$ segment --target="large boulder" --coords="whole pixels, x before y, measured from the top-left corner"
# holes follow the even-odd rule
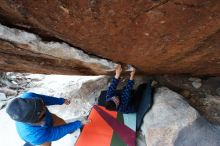
[[[152,109],[146,114],[144,118],[144,122],[141,128],[145,136],[147,146],[196,146],[194,145],[203,146],[220,146],[220,141],[219,137],[220,133],[220,127],[209,124],[204,118],[200,116],[198,112],[193,108],[185,101],[184,101],[180,95],[168,89],[168,88],[163,87],[156,90],[154,97],[154,103]]]
[[[37,0],[39,1],[15,0],[11,1],[7,0],[0,0],[0,22],[10,27],[14,27],[40,35],[44,43],[34,47],[39,47],[34,50],[29,46],[38,44],[39,39],[31,42],[15,42],[0,36],[0,70],[5,71],[11,71],[68,74],[107,74],[106,65],[94,63],[83,62],[94,56],[94,55],[100,59],[105,58],[114,62],[119,62],[136,66],[141,71],[147,74],[181,73],[207,75],[220,75],[220,51],[219,47],[220,43],[220,0],[140,0],[136,1],[120,0],[93,0],[65,1],[61,0],[57,1]],[[69,46],[57,44],[57,42],[64,42],[83,51],[90,56],[78,61],[74,59],[71,54],[74,49]],[[47,48],[50,43],[52,48]],[[60,50],[65,51],[63,55]]]
[[[64,105],[60,106],[60,105],[48,107],[54,113],[66,120],[76,119],[88,115],[92,106],[97,103],[97,99],[102,90],[106,89],[107,87],[107,83],[109,80],[109,78],[105,76],[92,76],[88,77],[82,76],[73,76],[53,75],[49,75],[51,76],[47,76],[42,80],[34,83],[36,87],[30,89],[29,91],[41,94],[58,97],[61,97],[72,100],[70,105]]]

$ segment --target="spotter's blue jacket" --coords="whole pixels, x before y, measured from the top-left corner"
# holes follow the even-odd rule
[[[34,145],[40,145],[46,142],[56,141],[57,140],[61,138],[67,134],[71,133],[78,129],[78,128],[82,127],[82,123],[79,121],[77,121],[66,124],[59,126],[53,126],[53,121],[52,116],[48,109],[47,109],[46,113],[46,117],[44,119],[44,124],[42,125],[36,125],[27,123],[17,122],[16,123],[16,128],[19,135],[23,140],[30,143]],[[26,92],[19,97],[22,98],[41,98],[46,106],[53,105],[60,105],[64,104],[64,98],[59,98],[43,95],[30,92]]]

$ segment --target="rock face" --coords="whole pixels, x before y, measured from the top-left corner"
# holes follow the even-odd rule
[[[12,27],[20,28],[39,35],[46,41],[62,41],[81,49],[87,53],[106,58],[115,62],[119,62],[136,66],[140,71],[150,74],[159,74],[170,73],[174,74],[183,73],[199,75],[220,75],[220,0],[147,0],[131,1],[123,0],[117,1],[113,0],[109,1],[91,0],[69,1],[50,1],[42,0],[38,1],[14,0],[16,1],[0,0],[0,22]],[[91,64],[84,64],[73,59],[63,58],[56,59],[56,56],[49,56],[44,52],[42,56],[40,50],[44,51],[44,47],[36,45],[38,52],[33,52],[33,44],[27,44],[15,43],[1,37],[0,46],[0,62],[2,67],[0,69],[6,71],[19,71],[56,73],[67,74],[108,74],[102,67],[100,69],[96,63],[97,71],[91,70]],[[66,47],[60,46],[64,51]],[[46,51],[49,46],[45,46]]]
[[[0,40],[1,44],[1,51],[4,55],[1,59],[1,65],[0,70],[10,71],[11,70],[16,71],[37,72],[54,74],[52,73],[63,74],[70,74],[71,72],[74,74],[88,74],[92,75],[97,74],[106,74],[114,69],[115,65],[113,62],[87,55],[82,51],[75,48],[69,46],[68,44],[56,42],[44,42],[36,35],[19,30],[15,29],[11,29],[0,24],[0,38],[5,41]],[[9,58],[13,56],[13,59]]]
[[[67,106],[66,105],[60,106],[52,106],[48,108],[54,113],[66,120],[70,120],[76,118],[78,118],[84,116],[88,116],[89,112],[93,105],[97,103],[97,99],[101,92],[103,90],[107,88],[107,83],[109,80],[109,78],[104,76],[87,77],[81,76],[70,76],[54,75],[50,75],[52,76],[47,76],[42,80],[38,82],[35,82],[35,87],[31,88],[29,91],[41,94],[53,96],[66,98],[71,100],[71,104]]]
[[[215,126],[210,124],[201,117],[196,110],[192,108],[189,104],[182,99],[181,96],[167,88],[163,87],[164,88],[159,88],[156,92],[154,96],[154,104],[152,108],[146,115],[144,118],[144,122],[141,129],[144,133],[146,140],[147,145],[150,146],[193,146],[197,145],[202,146],[219,146],[220,144],[219,133],[220,135],[220,126]]]
[[[182,95],[189,104],[193,107],[210,122],[210,123],[219,125],[220,123],[220,97],[218,93],[218,88],[220,88],[220,77],[213,77],[197,78],[193,77],[193,78],[186,75],[166,75],[162,76],[157,76],[155,79],[159,82],[156,86],[157,88],[162,86],[166,86],[167,87],[173,91],[178,93]],[[199,83],[203,85],[199,88],[197,88],[193,87],[193,83]]]

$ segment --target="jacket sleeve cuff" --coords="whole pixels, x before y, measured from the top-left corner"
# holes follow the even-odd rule
[[[134,84],[134,80],[130,80],[129,78],[128,82],[133,85]]]
[[[83,125],[81,121],[77,120],[78,121],[75,121],[76,126],[79,128],[81,128]]]
[[[111,79],[116,82],[119,82],[120,78],[120,77],[117,79],[114,77]]]
[[[59,99],[58,104],[62,105],[63,103],[64,105],[65,99],[64,98],[59,98],[58,101]]]

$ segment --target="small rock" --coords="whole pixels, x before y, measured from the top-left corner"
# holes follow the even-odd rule
[[[220,97],[220,87],[216,89],[217,96],[218,94]]]
[[[203,81],[199,78],[192,77],[188,79],[189,81],[194,82],[199,82]]]
[[[18,84],[18,83],[14,81],[11,82],[16,85]]]
[[[10,76],[11,74],[11,72],[6,72],[6,76]]]
[[[152,88],[153,87],[158,84],[158,82],[154,80],[153,80],[151,84]]]
[[[190,91],[186,90],[184,90],[180,92],[181,95],[187,98],[190,96]]]
[[[6,106],[6,102],[2,101],[0,101],[0,110]]]
[[[27,79],[26,82],[29,82],[27,83],[31,82],[31,79]]]
[[[16,79],[16,76],[14,75],[9,78],[13,79]]]
[[[7,98],[5,94],[4,93],[0,93],[0,100],[6,100]]]
[[[17,91],[10,89],[9,89],[5,87],[1,88],[0,89],[0,93],[4,93],[6,96],[13,96],[17,95]]]
[[[202,85],[202,83],[200,82],[194,81],[193,83],[192,81],[192,86],[197,89],[199,89]]]
[[[191,84],[185,84],[187,83],[183,84],[182,83],[183,89],[190,89],[191,88]]]

